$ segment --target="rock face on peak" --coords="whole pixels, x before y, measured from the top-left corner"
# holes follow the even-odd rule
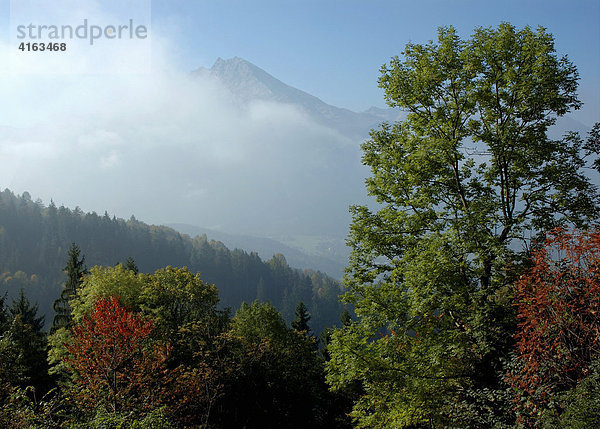
[[[401,112],[395,109],[380,109],[374,107],[364,112],[360,113],[330,105],[308,93],[288,85],[284,83],[257,66],[239,57],[235,57],[227,60],[218,58],[211,69],[200,68],[191,73],[202,77],[207,75],[217,79],[229,89],[235,97],[244,102],[249,102],[255,100],[265,100],[294,105],[300,108],[318,123],[336,130],[348,137],[362,139],[368,136],[368,131],[382,122],[395,120],[400,116]]]
[[[213,66],[210,70],[211,74],[219,78],[223,82],[237,95],[247,100],[256,99],[270,100],[293,104],[300,104],[314,108],[322,107],[327,105],[317,98],[307,93],[292,87],[282,82],[255,65],[238,57],[235,57],[229,60],[225,60],[218,58]]]

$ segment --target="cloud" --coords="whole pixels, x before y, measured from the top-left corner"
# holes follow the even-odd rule
[[[152,68],[141,73],[3,75],[0,84],[0,96],[4,102],[0,112],[0,187],[7,187],[17,192],[29,191],[34,196],[101,213],[105,210],[125,218],[134,213],[138,218],[157,223],[178,222],[257,234],[320,234],[328,232],[344,234],[349,220],[346,208],[359,199],[363,189],[358,144],[332,130],[316,123],[295,106],[273,102],[259,101],[244,104],[237,101],[228,90],[214,80],[175,71],[169,58],[169,41],[153,33],[152,44]],[[13,46],[0,46],[4,53]],[[128,56],[125,46],[119,55]]]

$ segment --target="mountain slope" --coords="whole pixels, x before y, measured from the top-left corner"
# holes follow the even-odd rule
[[[222,306],[237,308],[243,301],[250,302],[255,300],[270,301],[289,320],[293,319],[295,307],[300,300],[308,306],[313,317],[311,326],[315,332],[338,321],[341,308],[337,298],[341,291],[339,282],[315,270],[298,270],[290,268],[284,256],[278,253],[268,260],[262,260],[257,253],[228,249],[222,242],[208,240],[205,235],[192,238],[182,235],[169,227],[148,225],[133,218],[127,221],[104,214],[84,213],[79,209],[71,210],[62,206],[57,208],[53,203],[46,207],[39,201],[33,201],[28,193],[18,196],[5,189],[0,195],[0,297],[6,293],[13,299],[23,289],[32,302],[38,302],[47,322],[53,320],[52,304],[59,295],[64,276],[63,271],[69,247],[74,242],[78,244],[86,258],[87,266],[99,265],[110,266],[132,257],[142,272],[151,272],[168,265],[179,267],[187,266],[192,272],[200,272],[204,280],[217,286]]]
[[[237,234],[231,234],[220,231],[184,224],[168,224],[168,226],[181,233],[186,234],[192,237],[206,235],[209,239],[220,241],[226,246],[231,249],[241,249],[248,252],[253,251],[258,253],[261,258],[268,259],[278,253],[284,254],[290,266],[296,268],[309,268],[323,272],[337,279],[341,279],[343,275],[345,264],[347,260],[347,255],[340,255],[332,254],[328,257],[309,254],[294,247],[289,246],[275,239]]]
[[[401,112],[395,109],[384,109],[372,108],[364,112],[360,113],[330,105],[316,97],[282,82],[255,65],[239,57],[235,57],[231,59],[225,60],[218,58],[211,69],[200,68],[191,73],[198,76],[209,76],[218,80],[228,88],[235,97],[244,102],[248,102],[256,100],[267,100],[299,106],[314,120],[323,125],[335,129],[344,135],[354,138],[363,138],[368,135],[368,131],[383,121],[392,121],[397,119]]]

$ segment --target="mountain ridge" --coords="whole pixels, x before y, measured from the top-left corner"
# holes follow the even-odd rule
[[[235,234],[197,226],[193,225],[177,223],[170,223],[165,225],[183,234],[186,234],[193,238],[197,236],[206,235],[209,239],[221,242],[230,249],[239,249],[249,252],[257,252],[262,259],[266,260],[271,258],[275,254],[279,253],[284,254],[289,265],[294,268],[301,269],[312,269],[320,271],[336,279],[341,279],[344,272],[345,264],[341,262],[341,259],[346,259],[346,255],[332,255],[330,258],[319,254],[308,254],[306,250],[291,246],[276,239],[265,237],[260,237],[243,234]]]
[[[320,124],[334,129],[346,136],[352,138],[366,138],[369,130],[375,127],[383,121],[391,122],[402,117],[403,113],[397,109],[384,109],[373,107],[363,112],[355,112],[348,109],[335,106],[326,103],[317,97],[306,92],[286,84],[259,67],[244,59],[237,57],[225,60],[219,57],[210,69],[201,67],[191,72],[192,76],[202,76],[216,79],[229,89],[234,96],[244,103],[256,100],[264,100],[296,105],[302,108],[311,118]]]
[[[39,304],[40,313],[51,321],[53,313],[52,303],[60,296],[64,275],[64,266],[71,243],[77,243],[88,266],[113,266],[118,263],[124,263],[129,257],[133,258],[141,273],[151,273],[166,266],[184,267],[201,274],[203,280],[218,287],[221,307],[238,308],[242,302],[270,301],[289,321],[293,320],[295,307],[299,301],[304,302],[312,314],[315,332],[338,322],[342,307],[337,297],[342,291],[339,281],[315,269],[299,269],[291,267],[281,252],[263,259],[256,252],[230,248],[220,241],[208,239],[206,235],[188,236],[166,226],[146,224],[132,216],[129,220],[83,211],[77,207],[72,210],[63,206],[58,207],[52,202],[46,206],[40,199],[33,200],[28,191],[19,196],[7,189],[0,190],[0,299],[5,293],[11,299],[17,296],[22,288],[31,301]]]

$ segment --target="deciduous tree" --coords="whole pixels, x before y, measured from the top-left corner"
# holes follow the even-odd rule
[[[510,424],[502,364],[511,349],[515,322],[509,289],[526,251],[529,236],[561,224],[583,225],[598,215],[598,193],[583,171],[583,140],[570,136],[557,142],[546,135],[556,118],[580,106],[576,93],[578,75],[575,66],[565,57],[556,56],[553,37],[544,29],[517,29],[506,22],[497,28],[478,28],[469,40],[460,39],[453,27],[440,28],[437,42],[407,44],[402,57],[396,57],[383,67],[380,82],[389,105],[407,110],[407,120],[393,125],[383,124],[363,146],[363,162],[372,169],[366,190],[379,202],[376,210],[363,206],[354,206],[349,242],[352,248],[345,301],[354,305],[358,320],[333,333],[328,379],[335,389],[360,380],[366,392],[353,410],[359,427],[401,427],[420,424],[489,427],[500,424]]]
[[[98,300],[90,314],[85,315],[81,323],[73,327],[72,342],[66,345],[69,354],[64,359],[75,374],[73,394],[80,404],[96,411],[99,407],[113,413],[135,410],[139,412],[151,410],[160,404],[164,396],[165,362],[168,356],[168,346],[148,343],[153,327],[152,321],[123,307],[115,297],[106,297]]]
[[[325,411],[324,394],[326,390],[315,345],[314,339],[287,327],[281,315],[271,304],[255,302],[249,305],[244,303],[233,318],[231,330],[228,334],[232,359],[237,362],[237,369],[229,376],[227,392],[220,404],[221,410],[220,424],[224,427],[284,427],[288,428],[319,427]]]
[[[519,330],[516,336],[517,344],[519,369],[510,375],[511,385],[521,394],[518,398],[518,407],[531,422],[537,420],[545,409],[556,407],[558,395],[576,387],[581,381],[591,375],[593,362],[600,358],[600,228],[589,232],[568,232],[564,230],[557,230],[547,239],[543,246],[533,253],[533,266],[518,281],[516,294],[519,324]],[[560,414],[562,409],[554,409],[556,413]]]

